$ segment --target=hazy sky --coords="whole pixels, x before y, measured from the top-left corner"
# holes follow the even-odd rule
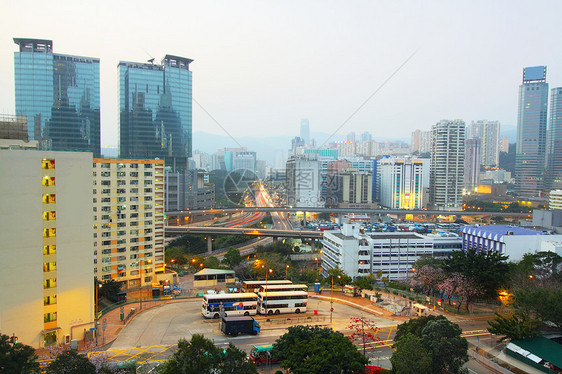
[[[548,65],[547,80],[551,87],[562,86],[562,50],[560,46],[562,1],[550,1],[302,1],[104,1],[43,1],[8,0],[3,4],[0,31],[0,112],[14,114],[13,54],[17,49],[11,38],[20,37],[52,39],[55,53],[100,57],[101,63],[102,145],[116,145],[118,129],[117,66],[119,60],[143,62],[154,56],[158,62],[167,53],[193,59],[193,97],[234,136],[299,135],[300,118],[309,118],[312,131],[334,132],[414,51],[413,57],[338,133],[370,131],[376,137],[408,137],[414,128],[428,129],[438,120],[448,118],[500,120],[502,124],[516,125],[518,87],[524,66]],[[222,130],[194,103],[193,130],[224,134]]]

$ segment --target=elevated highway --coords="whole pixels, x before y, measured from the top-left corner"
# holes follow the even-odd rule
[[[182,226],[166,226],[165,231],[167,235],[203,234],[210,235],[243,235],[265,237],[272,237],[277,238],[281,237],[292,238],[302,238],[321,239],[323,235],[322,231],[303,230],[271,229],[262,229],[238,227],[204,227]]]

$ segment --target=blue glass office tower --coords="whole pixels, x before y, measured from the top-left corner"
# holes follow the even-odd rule
[[[558,189],[562,189],[562,87],[558,87],[551,89],[550,112],[549,126],[548,131],[548,142],[547,151],[548,149],[546,184],[546,188],[550,190]]]
[[[543,181],[546,152],[548,89],[548,83],[546,83],[546,65],[523,68],[523,81],[519,91],[519,97],[516,153],[515,172],[516,190],[521,197],[529,197],[538,196],[543,186]]]
[[[19,46],[19,52],[14,52],[16,114],[28,116],[28,135],[31,140],[38,140],[40,149],[66,151],[92,151],[95,157],[100,157],[100,84],[99,59],[86,57],[57,54],[53,53],[53,45],[52,40],[14,38],[14,42]]]
[[[166,55],[160,65],[149,63],[120,62],[118,66],[119,74],[120,140],[120,158],[156,158],[165,159],[166,166],[170,166],[175,171],[188,169],[188,159],[192,154],[192,74],[188,66],[193,60],[176,56]]]

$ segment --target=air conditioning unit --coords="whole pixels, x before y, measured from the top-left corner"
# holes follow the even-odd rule
[[[65,335],[64,337],[64,341],[66,345],[69,345],[71,341],[71,336],[69,335]]]

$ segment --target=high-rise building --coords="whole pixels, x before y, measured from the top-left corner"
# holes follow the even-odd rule
[[[481,164],[484,166],[499,166],[500,125],[499,121],[478,120],[480,121],[472,122],[468,129],[467,139],[479,139],[481,146]]]
[[[551,190],[549,196],[549,210],[562,210],[562,190]]]
[[[379,196],[381,205],[391,209],[419,209],[423,208],[424,192],[424,188],[429,177],[427,168],[424,168],[424,164],[430,160],[406,157],[402,158],[388,157],[379,159],[377,167],[377,173],[380,179]]]
[[[373,140],[372,137],[372,136],[368,131],[364,131],[366,132],[361,133],[360,138],[361,142],[365,142]]]
[[[463,120],[443,120],[432,126],[432,141],[430,179],[430,203],[436,208],[442,210],[459,210],[462,205],[462,194],[464,179],[465,135],[466,126]]]
[[[548,88],[546,81],[546,65],[523,68],[523,81],[519,89],[519,96],[516,149],[515,171],[516,191],[521,196],[528,197],[537,196],[542,188],[546,151]]]
[[[339,172],[328,175],[328,189],[326,201],[326,206],[337,206],[341,208],[358,208],[367,206],[372,204],[372,197],[373,183],[372,174],[367,172],[359,172],[355,169],[345,169]]]
[[[465,144],[465,152],[464,175],[464,188],[468,191],[473,191],[475,187],[477,187],[479,183],[479,179],[481,162],[481,156],[482,144],[480,139],[476,138],[466,139]]]
[[[312,153],[299,156],[290,156],[286,164],[287,205],[294,207],[324,207],[324,202],[321,196],[321,183],[322,179],[320,173],[320,162],[317,154]]]
[[[425,153],[429,153],[431,149],[431,131],[422,131],[418,129],[413,132],[412,131],[411,147],[411,151],[414,152]]]
[[[2,242],[0,249],[0,279],[3,289],[0,293],[0,325],[3,333],[16,334],[21,342],[41,349],[51,344],[69,344],[72,339],[87,339],[89,330],[94,327],[93,237],[92,196],[92,152],[69,152],[14,150],[0,150],[0,169],[2,173],[0,180],[0,235]]]
[[[546,189],[562,189],[562,87],[558,87],[551,90],[550,113],[550,118],[548,132],[548,143],[547,150],[548,150],[546,174]]]
[[[165,274],[164,257],[164,160],[100,159],[93,159],[93,195],[95,275],[100,281],[113,280],[124,283],[129,287],[137,287],[157,281],[157,274]]]
[[[507,137],[502,137],[500,141],[500,152],[505,152],[505,153],[509,152],[509,138]]]
[[[192,154],[192,72],[188,69],[192,59],[168,55],[163,58],[161,65],[150,63],[119,62],[119,103],[120,117],[119,121],[120,133],[120,157],[128,159],[152,159],[157,158],[164,159],[167,167],[171,167],[173,171],[188,169],[188,159]]]
[[[199,170],[187,170],[179,172],[165,172],[165,212],[186,210],[193,209],[209,209],[213,208],[215,200],[215,188],[214,184],[208,182],[208,174]]]
[[[310,133],[309,120],[307,119],[303,119],[301,120],[300,129],[300,138],[303,139],[305,145],[309,145],[310,143]]]
[[[19,46],[19,51],[14,53],[15,81],[15,98],[16,114],[26,116],[29,138],[38,141],[40,149],[68,151],[92,151],[95,157],[100,155],[100,74],[99,70],[100,60],[96,58],[57,54],[53,53],[53,45],[52,40],[14,38],[14,42]]]

